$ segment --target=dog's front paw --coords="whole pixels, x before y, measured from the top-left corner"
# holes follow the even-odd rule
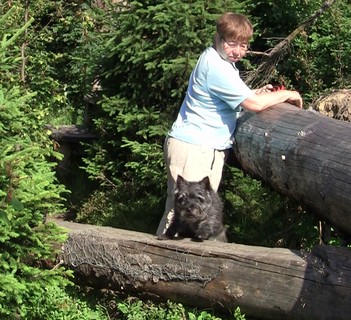
[[[170,238],[164,233],[165,234],[158,235],[157,238],[159,240],[169,240]]]

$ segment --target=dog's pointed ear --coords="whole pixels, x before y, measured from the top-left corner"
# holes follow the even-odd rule
[[[178,175],[177,178],[177,183],[179,182],[183,182],[186,180],[180,175]]]
[[[180,175],[177,176],[176,185],[178,189],[182,186],[186,184],[186,180]]]
[[[210,181],[208,176],[207,176],[203,178],[200,183],[205,186],[206,189],[209,190],[211,189]]]

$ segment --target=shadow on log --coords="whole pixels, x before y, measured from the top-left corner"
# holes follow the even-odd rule
[[[351,123],[335,120],[312,111],[299,109],[287,103],[283,103],[255,114],[245,113],[239,120],[235,135],[236,144],[234,148],[236,158],[243,170],[264,181],[279,192],[307,205],[318,216],[327,221],[338,230],[339,234],[351,239],[351,134]]]
[[[73,269],[75,273],[85,284],[98,288],[109,288],[117,291],[141,295],[145,298],[170,300],[194,307],[213,308],[222,312],[233,312],[238,305],[245,316],[261,319],[338,320],[349,319],[351,311],[351,253],[350,249],[324,246],[316,246],[310,253],[279,248],[268,248],[216,242],[212,241],[194,242],[189,239],[160,241],[152,235],[106,227],[100,227],[55,220],[56,224],[69,230],[69,238],[62,250],[62,259],[65,265]]]

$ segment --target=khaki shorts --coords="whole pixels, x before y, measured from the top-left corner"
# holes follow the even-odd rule
[[[222,176],[223,168],[228,152],[227,150],[217,150],[200,146],[187,143],[171,137],[167,137],[164,144],[164,155],[167,168],[167,175],[168,179],[167,184],[167,197],[165,211],[155,235],[160,235],[164,233],[168,226],[173,216],[174,196],[175,183],[178,175],[189,181],[199,181],[208,175],[212,188],[217,192]]]

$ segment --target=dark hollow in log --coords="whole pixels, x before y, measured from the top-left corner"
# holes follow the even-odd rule
[[[340,232],[351,239],[351,134],[351,123],[335,120],[312,111],[299,109],[287,103],[283,103],[255,114],[245,113],[239,120],[235,135],[236,144],[234,148],[236,158],[243,170],[264,181],[278,191],[308,206],[312,212],[326,220]]]
[[[69,230],[69,238],[62,249],[62,259],[65,265],[74,269],[76,275],[87,285],[100,288],[106,288],[164,300],[168,299],[194,307],[218,309],[222,311],[234,311],[237,305],[246,316],[260,319],[339,320],[349,319],[351,311],[351,250],[342,247],[316,246],[310,253],[279,248],[268,248],[217,242],[213,241],[195,242],[188,239],[159,241],[152,235],[106,227],[99,227],[54,220],[59,225]]]

